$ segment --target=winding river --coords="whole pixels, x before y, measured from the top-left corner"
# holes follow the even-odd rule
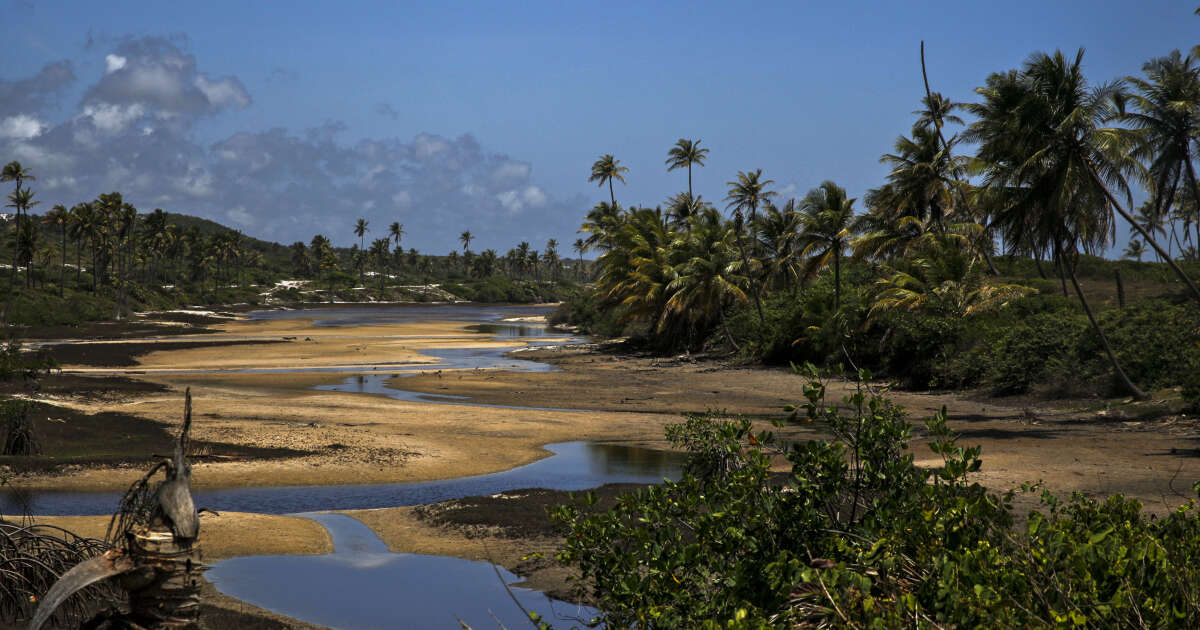
[[[679,454],[611,444],[568,442],[547,445],[553,456],[500,473],[437,481],[353,486],[307,486],[223,489],[194,492],[197,505],[209,509],[297,515],[315,519],[330,532],[336,551],[324,556],[271,556],[236,558],[216,563],[207,576],[221,592],[290,617],[336,628],[461,628],[458,618],[476,628],[495,627],[496,619],[513,628],[528,622],[503,587],[517,577],[487,564],[448,557],[390,553],[370,529],[352,517],[314,512],[414,505],[525,488],[580,490],[610,483],[655,483],[679,477],[684,458]],[[545,330],[545,326],[512,318],[549,313],[546,307],[456,305],[452,306],[372,307],[253,312],[253,319],[313,318],[318,326],[340,326],[441,320],[469,323],[474,330],[526,347],[582,341]],[[548,364],[506,356],[513,347],[430,350],[438,363],[388,367],[383,374],[374,367],[342,369],[353,373],[340,384],[321,389],[386,395],[397,400],[485,406],[463,397],[425,394],[398,389],[391,377],[438,369],[499,369],[519,371],[550,371]],[[109,514],[115,509],[120,493],[42,492],[0,500],[1,509],[27,508],[37,514]],[[552,600],[537,592],[513,587],[512,596],[538,613],[570,619],[586,618],[595,612]]]

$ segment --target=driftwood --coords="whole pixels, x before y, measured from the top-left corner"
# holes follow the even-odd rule
[[[39,630],[54,612],[55,608],[80,589],[104,580],[113,580],[128,597],[128,612],[109,610],[83,624],[84,628],[120,628],[154,630],[199,628],[199,608],[200,576],[205,568],[200,559],[198,515],[190,492],[191,469],[186,457],[191,420],[191,397],[189,389],[185,394],[184,422],[173,457],[158,463],[128,490],[110,524],[107,538],[114,548],[104,554],[80,564],[63,575],[46,594],[29,626],[29,630]],[[164,471],[164,479],[154,485],[150,481],[159,470]]]

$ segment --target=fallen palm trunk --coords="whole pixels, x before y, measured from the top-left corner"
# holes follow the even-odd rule
[[[185,456],[191,420],[190,390],[185,393],[184,423],[173,458],[158,463],[128,490],[110,524],[108,538],[115,548],[102,555],[80,564],[62,576],[46,594],[29,626],[29,630],[39,630],[58,606],[79,590],[100,581],[115,578],[117,584],[128,596],[128,612],[112,610],[105,612],[83,625],[89,628],[121,628],[155,630],[199,628],[200,576],[205,568],[200,561],[200,549],[197,543],[199,523],[190,491],[190,467]],[[165,471],[165,479],[152,487],[150,481],[160,468]]]

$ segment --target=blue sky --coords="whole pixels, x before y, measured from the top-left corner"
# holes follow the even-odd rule
[[[573,242],[582,215],[606,194],[586,181],[590,163],[609,152],[631,169],[617,200],[653,206],[686,186],[686,173],[664,171],[666,151],[679,137],[700,138],[711,151],[707,166],[695,173],[697,193],[719,203],[738,170],[762,169],[782,193],[796,196],[830,178],[858,197],[882,182],[887,170],[877,160],[909,126],[922,93],[918,41],[926,40],[931,86],[955,100],[968,100],[991,72],[1014,68],[1033,52],[1085,47],[1088,78],[1102,82],[1137,73],[1145,60],[1200,43],[1200,21],[1192,1],[1151,2],[980,2],[538,3],[256,3],[8,2],[0,22],[0,160],[20,159],[40,176],[36,191],[45,204],[72,204],[116,188],[144,211],[156,207],[214,218],[257,236],[290,243],[321,232],[349,246],[354,218],[367,216],[377,237],[393,219],[406,225],[405,246],[440,254],[456,246],[458,233],[468,228],[478,236],[472,248],[506,250],[520,240]]]

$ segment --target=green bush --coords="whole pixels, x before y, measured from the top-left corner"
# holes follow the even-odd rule
[[[901,410],[883,398],[861,390],[834,406],[826,402],[824,385],[811,379],[789,420],[817,424],[833,437],[783,446],[768,432],[751,433],[750,422],[713,415],[693,416],[669,430],[673,441],[691,451],[689,474],[679,481],[626,494],[608,511],[596,512],[592,494],[550,512],[566,533],[559,559],[578,572],[575,594],[598,608],[607,627],[741,629],[816,627],[945,627],[968,628],[1096,627],[1195,628],[1200,622],[1200,565],[1200,522],[1194,501],[1159,520],[1145,515],[1137,502],[1117,496],[1100,502],[1075,495],[1066,503],[1043,491],[1040,510],[1031,512],[1021,527],[1014,527],[1012,508],[1015,491],[996,497],[967,477],[981,467],[980,448],[960,446],[947,427],[944,411],[925,421],[940,467],[918,468],[906,447],[912,431]],[[792,466],[785,479],[771,473],[771,453],[783,452]]]

